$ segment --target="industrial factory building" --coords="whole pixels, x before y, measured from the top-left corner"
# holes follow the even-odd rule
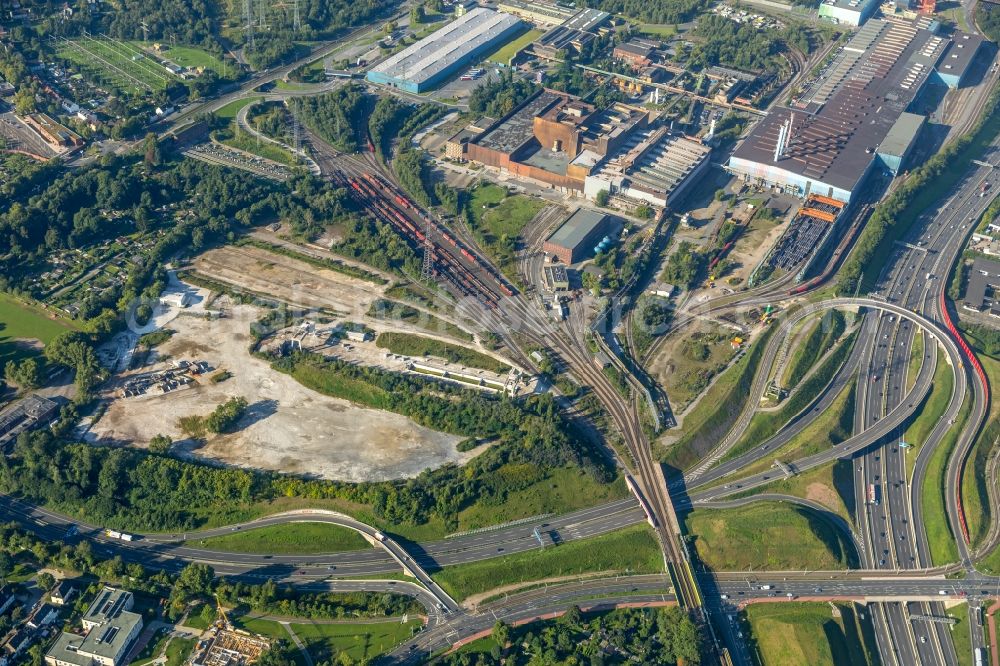
[[[614,197],[622,197],[633,202],[646,204],[659,208],[667,208],[682,197],[709,165],[710,148],[696,141],[670,134],[664,126],[655,130],[636,133],[635,141],[597,166],[585,180],[584,194],[593,201],[602,189]]]
[[[951,41],[936,69],[937,76],[946,85],[951,88],[958,88],[964,85],[966,76],[971,68],[972,64],[982,47],[984,41],[983,36],[957,31],[951,35]]]
[[[890,130],[879,147],[877,154],[882,164],[895,175],[899,173],[905,160],[913,146],[926,120],[924,116],[911,113],[903,113]]]
[[[367,75],[369,81],[394,87],[413,93],[420,93],[435,87],[454,75],[461,69],[477,62],[482,56],[495,50],[518,34],[524,27],[524,23],[511,14],[499,13],[483,8],[476,8],[418,42],[389,58],[372,69]]]
[[[609,218],[605,214],[592,210],[580,208],[568,217],[543,243],[543,251],[553,255],[565,264],[573,264],[593,256],[596,248],[612,230]]]
[[[874,165],[880,164],[892,171],[898,170],[923,123],[906,111],[943,60],[942,56],[957,43],[964,44],[955,63],[966,62],[965,54],[978,50],[970,40],[953,41],[913,23],[901,20],[869,20],[837,55],[824,74],[787,107],[776,108],[761,121],[735,151],[729,162],[729,170],[756,185],[774,187],[801,197],[816,194],[848,203]]]
[[[467,142],[467,159],[565,190],[581,191],[592,167],[607,155],[620,149],[635,130],[647,127],[648,112],[622,104],[614,104],[601,110],[570,95],[549,90],[538,92],[482,133]],[[577,160],[584,153],[588,159]]]
[[[865,23],[872,15],[880,4],[879,0],[823,0],[819,7],[818,14],[820,18],[839,25],[859,26]]]

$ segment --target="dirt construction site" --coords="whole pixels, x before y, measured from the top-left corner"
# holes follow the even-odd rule
[[[249,325],[263,314],[261,309],[250,305],[234,305],[224,296],[211,306],[224,310],[226,317],[217,319],[182,314],[168,322],[174,336],[157,348],[158,361],[128,374],[168,369],[179,361],[203,360],[212,368],[184,390],[112,400],[104,416],[91,428],[90,439],[142,446],[158,434],[169,435],[175,442],[173,452],[231,464],[349,481],[380,480],[409,477],[450,462],[462,464],[474,455],[456,451],[461,438],[427,429],[402,416],[364,408],[314,392],[250,354]],[[243,396],[250,406],[232,434],[209,435],[203,443],[186,437],[178,421],[184,416],[205,415],[233,396]],[[328,306],[354,298],[340,283],[343,276],[338,276],[338,289],[315,286]],[[214,384],[209,376],[226,370],[233,376]],[[368,285],[364,298],[371,299],[376,289]],[[266,275],[268,269],[250,270],[255,276]]]
[[[242,247],[226,246],[206,252],[194,260],[193,267],[197,273],[218,281],[227,283],[255,293],[269,296],[287,302],[315,308],[331,310],[354,317],[364,316],[373,301],[385,291],[383,287],[330,270],[315,267],[298,260],[251,246]]]

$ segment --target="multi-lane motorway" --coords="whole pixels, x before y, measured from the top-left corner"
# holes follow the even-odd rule
[[[743,416],[710,458],[669,489],[651,453],[634,404],[622,397],[593,362],[585,339],[554,326],[522,294],[509,298],[482,319],[530,367],[518,345],[525,340],[545,348],[597,394],[625,441],[621,465],[634,473],[652,516],[666,557],[675,567],[688,568],[674,507],[724,506],[764,499],[810,502],[766,494],[734,500],[728,497],[766,486],[783,474],[775,470],[740,476],[741,471],[782,447],[826,409],[849,382],[857,381],[854,436],[826,451],[783,463],[795,474],[839,459],[851,461],[855,484],[855,523],[832,519],[856,542],[863,571],[845,572],[730,573],[602,578],[528,591],[485,604],[472,613],[458,605],[428,574],[438,567],[540,548],[547,543],[590,537],[645,520],[646,515],[634,499],[425,544],[403,544],[352,518],[324,512],[293,512],[245,524],[188,534],[147,535],[131,543],[105,537],[99,526],[79,525],[75,536],[66,537],[71,519],[4,497],[0,503],[0,519],[16,521],[47,539],[93,539],[99,551],[173,572],[192,561],[210,563],[219,574],[252,580],[273,579],[317,589],[393,591],[413,595],[426,607],[431,625],[394,654],[403,663],[489,628],[496,619],[518,620],[564,610],[569,604],[596,597],[615,602],[670,603],[676,600],[666,589],[676,583],[678,601],[693,608],[704,602],[737,663],[749,663],[749,654],[727,617],[748,601],[779,603],[790,598],[871,600],[879,650],[884,664],[958,664],[958,653],[984,644],[982,628],[972,627],[973,646],[954,645],[946,626],[914,618],[944,615],[942,600],[977,600],[1000,592],[1000,579],[978,575],[964,537],[957,492],[964,461],[987,411],[988,393],[946,325],[943,295],[953,265],[989,198],[980,196],[984,182],[1000,185],[994,166],[1000,141],[992,143],[937,208],[920,217],[886,263],[874,295],[796,304],[770,342]],[[853,350],[835,378],[797,418],[752,452],[718,463],[746,428],[785,337],[798,321],[835,307],[862,313]],[[238,530],[302,520],[331,522],[357,530],[372,540],[372,550],[311,556],[224,554],[202,547],[201,540]],[[946,475],[947,514],[960,559],[949,571],[964,573],[964,579],[948,580],[932,560],[922,513],[923,488],[932,454],[955,428],[960,428]],[[942,416],[917,450],[902,446],[902,434],[929,392],[942,361],[954,375],[953,390]],[[170,123],[173,128],[283,76],[301,62],[255,76],[238,91],[185,110]],[[381,168],[349,157],[321,153],[316,157],[326,176]],[[782,286],[732,296],[731,307],[786,299]],[[356,580],[402,569],[416,582]],[[909,375],[911,348],[916,342],[922,361],[915,377]],[[329,43],[309,56],[310,61],[341,46]],[[355,40],[373,29],[366,27],[348,36]],[[969,417],[958,422],[965,402]]]

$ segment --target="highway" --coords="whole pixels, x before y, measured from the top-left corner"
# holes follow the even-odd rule
[[[790,280],[712,300],[677,319],[676,326],[708,313],[784,300],[791,305],[768,344],[742,413],[721,443],[679,482],[668,486],[640,421],[636,399],[623,396],[593,361],[593,353],[581,333],[552,323],[532,297],[507,291],[501,274],[467,233],[455,232],[471,253],[464,259],[448,248],[446,232],[420,207],[393,205],[393,194],[402,194],[393,174],[371,155],[341,155],[310,134],[317,169],[340,184],[378,174],[384,181],[357,200],[390,216],[390,208],[430,233],[439,278],[452,270],[480,281],[467,289],[454,280],[447,284],[471,317],[501,338],[520,365],[534,367],[523,351],[525,343],[543,348],[597,396],[623,440],[616,461],[636,481],[635,497],[574,512],[422,544],[406,542],[343,514],[309,510],[284,513],[243,524],[189,533],[149,534],[130,542],[106,536],[101,526],[84,524],[6,496],[0,503],[0,520],[13,520],[47,540],[94,541],[98,553],[174,573],[190,562],[210,563],[218,574],[252,581],[273,580],[317,590],[398,592],[418,599],[428,613],[428,627],[396,650],[390,660],[406,664],[491,627],[497,619],[513,622],[563,611],[573,602],[600,609],[621,603],[654,604],[678,603],[696,613],[707,609],[737,664],[752,661],[730,618],[747,602],[781,603],[788,599],[869,601],[883,664],[959,664],[959,652],[984,645],[982,627],[972,626],[972,646],[955,645],[946,626],[914,617],[946,615],[945,602],[977,602],[1000,591],[1000,578],[981,576],[974,568],[975,556],[1000,541],[996,519],[986,543],[975,553],[966,542],[958,494],[965,459],[986,416],[989,394],[950,328],[943,296],[951,269],[990,197],[979,196],[984,183],[1000,186],[993,167],[1000,162],[996,140],[938,206],[921,217],[885,263],[875,294],[811,302],[782,298]],[[822,515],[851,537],[863,569],[844,572],[693,572],[675,509],[732,507],[763,500],[794,502]],[[587,538],[647,520],[647,511],[672,575],[624,576],[547,586],[487,601],[471,613],[439,587],[430,575],[441,567],[538,549],[545,544]],[[821,393],[786,426],[751,451],[720,463],[746,430],[796,324],[835,307],[859,312],[857,339],[845,363]],[[774,469],[741,476],[742,470],[780,449],[824,412],[851,381],[857,381],[854,435],[828,450],[784,462],[794,474],[839,460],[850,461],[855,487],[854,526],[815,502],[766,492],[768,484],[783,475]],[[237,531],[302,521],[326,522],[358,531],[374,545],[371,550],[317,555],[237,554],[208,550],[198,542]],[[960,560],[946,571],[966,577],[946,580],[944,568],[935,568],[924,524],[922,497],[932,454],[959,427],[946,475],[947,515]],[[258,74],[230,94],[188,106],[161,129],[165,135],[234,100],[256,95],[255,88],[378,30],[366,26],[321,47],[302,60]],[[944,413],[916,450],[901,445],[902,434],[932,388],[940,351],[955,379]],[[360,579],[401,570],[413,577],[414,582]],[[340,84],[333,82],[316,87],[280,93],[280,97],[317,94]],[[922,362],[915,376],[910,376],[910,353],[916,341]],[[535,273],[539,262],[526,257],[520,266]],[[766,491],[753,497],[731,498],[757,487]],[[964,402],[969,406],[970,418],[957,423]]]

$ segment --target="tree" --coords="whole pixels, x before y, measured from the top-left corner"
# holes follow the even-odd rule
[[[36,109],[35,92],[29,86],[22,86],[13,96],[16,113],[23,116],[34,112]]]
[[[204,423],[207,430],[213,433],[221,433],[229,431],[243,415],[247,408],[248,404],[246,399],[242,397],[236,397],[229,400],[216,408],[210,415],[206,417]]]
[[[211,594],[214,575],[214,571],[211,566],[198,563],[189,563],[181,572],[175,581],[170,594],[170,615],[175,618],[180,616],[189,601]]]
[[[649,206],[645,205],[639,205],[635,210],[635,215],[641,219],[650,219],[653,215],[653,210]]]
[[[421,24],[425,22],[426,18],[424,7],[421,5],[416,5],[411,9],[410,16],[410,20],[411,26]]]
[[[44,354],[49,361],[62,365],[76,372],[75,382],[78,391],[84,395],[88,395],[99,377],[100,371],[96,355],[90,343],[82,333],[69,331],[58,336],[45,347]]]
[[[610,198],[609,191],[604,189],[598,191],[595,197],[595,201],[598,206],[603,207],[607,207]]]
[[[13,560],[9,554],[5,551],[0,550],[0,580],[2,580],[9,576],[13,572],[14,564]]]
[[[145,138],[143,143],[144,161],[147,166],[154,166],[159,164],[161,160],[161,154],[157,138],[154,133],[148,133]]]
[[[5,377],[8,382],[17,385],[20,390],[24,391],[38,388],[41,382],[40,377],[40,373],[37,361],[33,358],[23,359],[20,363],[13,361],[9,361],[5,367]]]
[[[167,453],[173,443],[172,439],[168,435],[158,434],[150,440],[148,448],[151,453],[162,454]]]
[[[47,592],[53,588],[55,584],[55,578],[49,572],[42,572],[37,576],[36,581],[39,588]]]
[[[506,646],[510,637],[510,626],[501,620],[497,620],[492,629],[492,637],[501,648]]]

